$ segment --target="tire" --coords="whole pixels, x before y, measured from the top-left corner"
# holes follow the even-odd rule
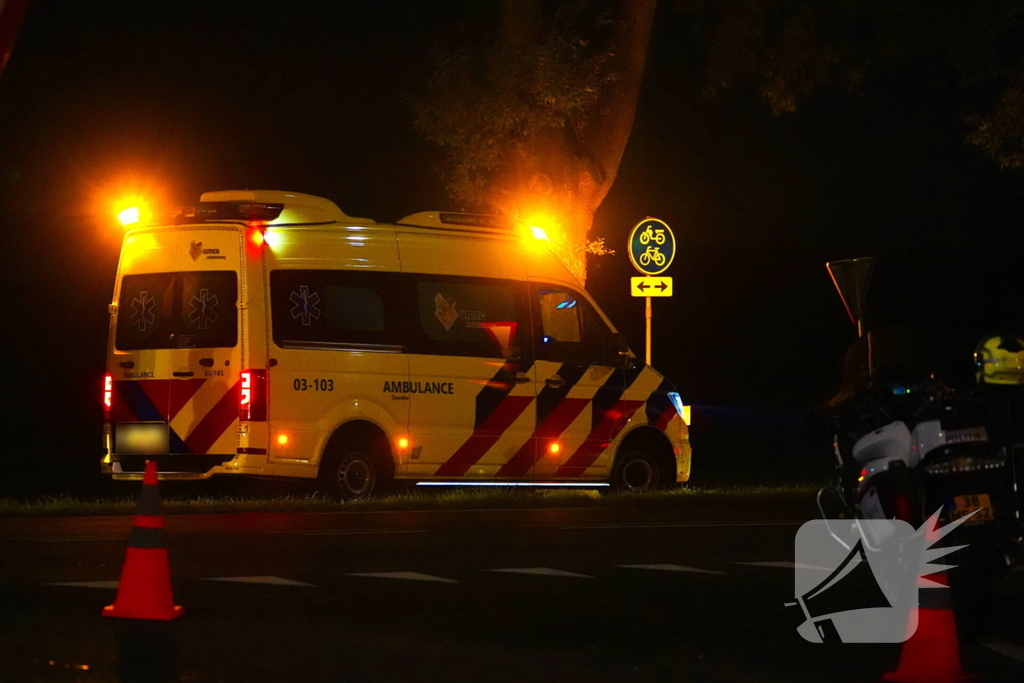
[[[379,458],[364,448],[357,447],[326,457],[318,475],[320,491],[326,495],[345,501],[361,500],[381,495],[385,491],[390,480],[390,473],[383,467]]]
[[[627,493],[641,493],[654,491],[665,486],[665,476],[655,457],[641,450],[630,450],[617,458],[611,476],[611,487],[613,491]]]

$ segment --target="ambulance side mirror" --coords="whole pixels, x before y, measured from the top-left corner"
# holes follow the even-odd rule
[[[614,337],[616,352],[612,365],[621,369],[627,369],[633,367],[635,360],[629,351],[628,343],[625,338],[621,333],[615,333]]]

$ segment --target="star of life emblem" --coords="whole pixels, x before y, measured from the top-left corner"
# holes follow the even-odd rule
[[[156,317],[154,311],[156,304],[156,300],[148,296],[148,291],[142,291],[132,302],[132,312],[130,318],[134,326],[135,324],[140,332],[145,332],[148,326],[152,326],[155,322]]]
[[[297,292],[293,290],[290,294],[289,300],[293,305],[290,312],[293,319],[299,319],[303,326],[310,326],[313,320],[319,320],[321,313],[319,306],[320,300],[318,293],[314,292],[310,292],[308,286],[302,285]]]
[[[194,324],[198,324],[199,329],[206,329],[208,324],[216,322],[218,315],[216,309],[218,302],[218,297],[215,295],[210,295],[208,289],[201,289],[198,295],[193,295],[190,301],[191,309],[189,317],[189,321]]]

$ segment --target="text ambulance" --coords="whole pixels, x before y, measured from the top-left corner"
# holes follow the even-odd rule
[[[206,192],[198,206],[178,213],[172,224],[130,230],[125,236],[112,303],[104,395],[105,416],[103,471],[118,479],[139,479],[147,458],[156,459],[162,479],[204,479],[218,475],[319,479],[320,489],[353,500],[381,492],[390,482],[604,486],[622,490],[647,490],[689,480],[690,446],[680,397],[658,372],[635,359],[604,315],[566,268],[539,242],[508,228],[499,217],[451,213],[419,213],[389,225],[347,216],[331,201],[303,194],[267,191]]]

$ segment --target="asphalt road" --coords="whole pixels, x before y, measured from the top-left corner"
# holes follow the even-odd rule
[[[796,632],[803,613],[783,604],[793,601],[793,538],[810,509],[746,510],[722,504],[686,514],[638,508],[436,512],[204,515],[168,517],[168,544],[176,598],[188,613],[176,622],[158,623],[102,618],[99,610],[113,600],[132,518],[119,517],[0,520],[0,681],[254,681],[529,680],[872,681],[897,665],[899,645],[818,645],[805,642]],[[995,604],[986,631],[961,647],[967,668],[987,680],[1024,681],[1024,650],[1017,645],[1020,602],[1007,599]]]

